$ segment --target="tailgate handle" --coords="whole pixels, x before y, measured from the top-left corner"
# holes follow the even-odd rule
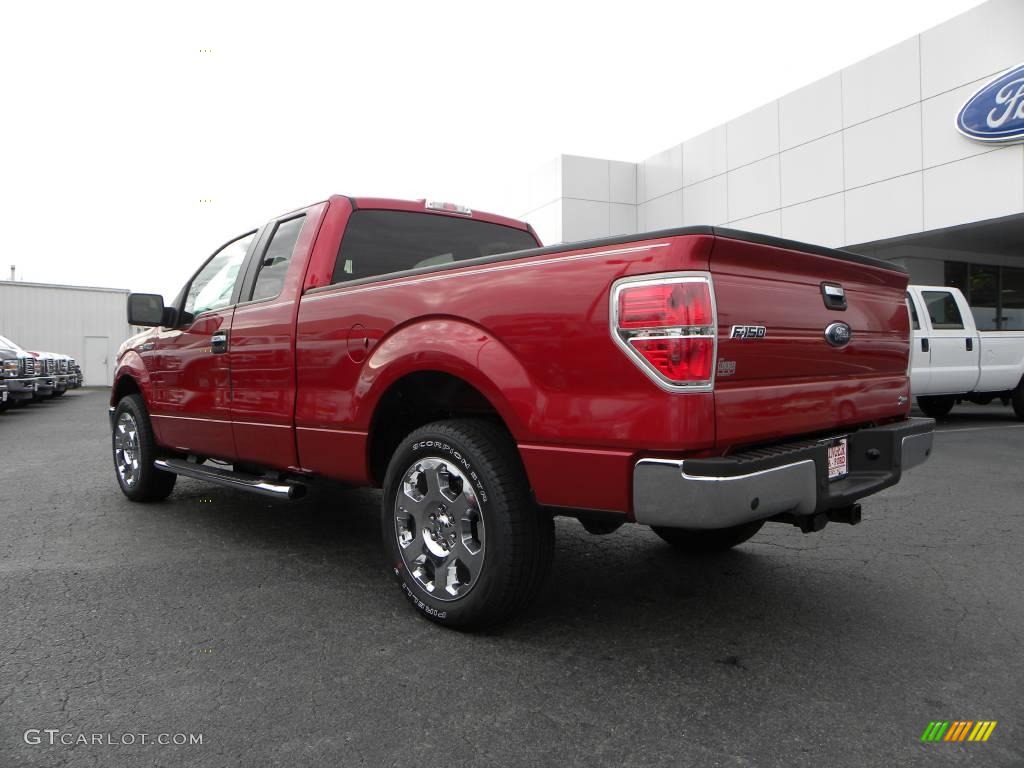
[[[929,340],[926,338],[921,338],[921,348],[923,352],[929,352]]]
[[[968,338],[965,340],[966,344],[966,350],[969,351],[973,351],[973,340],[972,338]]]
[[[827,309],[841,311],[847,309],[847,301],[844,289],[840,284],[829,282],[821,282],[820,288],[824,303]]]

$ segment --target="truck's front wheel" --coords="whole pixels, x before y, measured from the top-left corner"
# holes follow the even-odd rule
[[[947,416],[951,411],[955,404],[955,398],[951,396],[919,396],[917,399],[918,406],[926,416],[936,419],[941,419]]]
[[[404,594],[420,614],[434,622],[460,629],[482,628],[506,621],[527,606],[537,594],[551,563],[554,537],[552,518],[535,505],[514,443],[500,427],[480,420],[452,420],[433,423],[414,431],[402,441],[390,462],[385,479],[382,509],[382,531],[388,562]]]
[[[112,438],[112,452],[118,482],[124,494],[131,500],[144,502],[163,500],[173,491],[177,475],[156,469],[152,463],[159,456],[145,403],[140,395],[128,395],[120,400],[115,411]]]
[[[1024,380],[1022,380],[1012,393],[1010,400],[1015,414],[1019,420],[1024,420]]]
[[[764,521],[755,521],[728,528],[703,530],[660,527],[651,527],[658,536],[678,550],[693,554],[708,553],[723,551],[745,542],[755,535],[763,527]]]

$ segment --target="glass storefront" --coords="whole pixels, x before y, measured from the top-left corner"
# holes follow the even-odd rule
[[[979,330],[1024,330],[1024,268],[1010,267],[947,261],[945,265],[945,284],[960,289],[966,297]]]

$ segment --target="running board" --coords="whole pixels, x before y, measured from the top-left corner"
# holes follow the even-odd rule
[[[299,498],[305,494],[306,487],[299,483],[283,481],[272,482],[261,476],[236,472],[231,470],[197,464],[180,459],[155,459],[154,466],[160,470],[240,490],[252,492],[274,498],[290,500]]]

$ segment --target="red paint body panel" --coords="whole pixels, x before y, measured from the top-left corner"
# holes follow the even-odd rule
[[[280,295],[272,299],[239,304],[236,309],[231,327],[229,359],[231,374],[231,417],[238,460],[272,467],[299,468],[299,462],[293,425],[296,388],[294,344],[294,330],[299,304],[292,298],[300,294],[315,240],[328,205],[323,203],[308,208]]]
[[[148,400],[153,396],[152,378],[171,384],[151,403],[161,444],[198,453],[317,474],[359,485],[374,483],[367,455],[378,406],[390,388],[410,373],[437,371],[461,378],[487,398],[514,436],[538,502],[556,506],[631,512],[631,473],[638,456],[718,456],[736,447],[906,416],[908,406],[896,404],[907,391],[908,322],[903,300],[906,275],[813,254],[702,233],[640,237],[630,242],[602,244],[351,284],[330,285],[339,248],[353,209],[425,211],[422,202],[336,197],[309,209],[279,298],[240,304],[188,333],[158,329],[130,340],[116,376],[136,378]],[[673,392],[658,386],[614,343],[609,324],[609,289],[620,278],[682,271],[711,272],[718,317],[718,359],[735,362],[735,371],[719,377],[712,392]],[[841,283],[848,293],[848,311],[826,310],[818,288],[822,279]],[[853,327],[853,341],[843,350],[827,346],[822,329],[836,319]],[[214,329],[230,327],[230,354],[211,357],[202,351]],[[769,331],[760,341],[730,339],[730,325],[764,325]],[[523,222],[475,212],[472,218],[530,231]]]
[[[151,397],[147,401],[157,441],[162,445],[203,455],[233,459],[236,453],[230,417],[230,370],[226,355],[214,355],[210,353],[211,338],[216,332],[230,328],[234,307],[201,315],[188,329],[159,329],[154,339],[156,348],[142,352],[141,356],[151,374]]]
[[[829,257],[719,237],[710,262],[718,305],[719,335],[718,360],[735,363],[735,373],[716,379],[717,446],[725,450],[778,438],[787,432],[794,435],[841,428],[909,414],[909,383],[906,372],[909,349],[909,317],[902,304],[908,275],[884,269],[839,261]],[[842,285],[849,305],[843,312],[826,308],[820,293],[823,280]],[[851,343],[842,348],[831,347],[824,338],[824,328],[838,320],[852,327]],[[767,335],[759,340],[729,338],[732,325],[766,326]],[[896,407],[903,395],[905,406]]]

